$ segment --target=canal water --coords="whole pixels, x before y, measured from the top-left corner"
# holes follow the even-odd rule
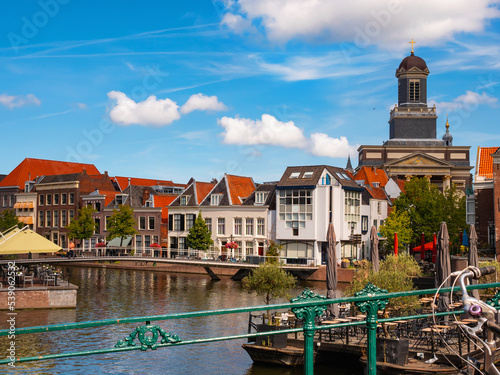
[[[71,283],[79,286],[76,309],[17,311],[16,327],[22,327],[148,315],[152,315],[264,305],[262,297],[244,291],[240,283],[227,278],[215,282],[205,275],[179,274],[135,270],[71,267],[64,267],[63,272]],[[133,351],[116,354],[95,355],[17,364],[14,370],[2,365],[0,373],[19,374],[210,374],[241,375],[299,375],[303,373],[302,368],[289,368],[255,365],[241,346],[245,340],[233,340],[215,343],[163,348],[153,351]],[[16,336],[16,356],[21,357],[77,351],[111,348],[120,340],[128,336],[138,324],[127,324],[67,331],[21,335]],[[152,322],[161,326],[165,331],[178,335],[182,340],[233,335],[246,333],[248,326],[248,314],[233,314],[221,316]],[[336,363],[328,365],[315,365],[315,374],[359,375],[359,370],[355,364]],[[292,297],[297,296],[307,287],[319,294],[326,295],[326,283],[312,283],[303,282],[293,291]],[[1,358],[7,357],[8,341],[6,337],[0,337]],[[1,329],[7,328],[6,318],[0,321]],[[348,369],[340,370],[338,365],[343,365]],[[275,303],[287,301],[278,299]],[[5,317],[7,312],[0,312]]]

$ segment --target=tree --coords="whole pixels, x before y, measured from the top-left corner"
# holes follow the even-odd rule
[[[87,206],[80,209],[76,218],[71,221],[67,227],[68,231],[68,237],[80,240],[90,239],[96,230],[96,223],[92,215],[97,211],[90,206]]]
[[[404,243],[410,243],[412,239],[412,231],[410,227],[410,218],[409,213],[405,211],[401,212],[396,209],[394,209],[387,218],[382,226],[380,226],[379,230],[383,237],[387,238],[384,242],[384,246],[386,250],[394,248],[394,233],[396,232],[398,236],[398,249],[404,249]]]
[[[270,240],[268,248],[266,253],[267,259],[266,257],[266,262],[273,263],[279,263],[278,259],[282,245],[277,245],[274,241]]]
[[[371,262],[365,264],[354,274],[353,281],[346,291],[346,295],[351,296],[365,288],[369,282],[381,289],[386,289],[389,293],[414,290],[413,278],[421,276],[421,270],[417,262],[411,255],[405,254],[399,254],[397,257],[391,253],[385,260],[380,262],[380,268],[378,272],[374,272]],[[419,306],[418,296],[408,296],[406,297],[391,298],[386,308],[392,310],[394,316],[402,316],[415,311]]]
[[[213,243],[209,229],[201,215],[201,211],[200,211],[195,221],[193,226],[190,228],[189,233],[186,239],[187,245],[190,248],[200,250],[208,250]]]
[[[274,299],[283,297],[290,298],[289,293],[291,289],[295,287],[296,283],[295,277],[285,271],[277,264],[268,262],[259,265],[259,268],[253,270],[251,274],[244,278],[242,281],[244,289],[250,292],[255,292],[259,295],[264,295],[264,302],[268,304]]]
[[[429,182],[426,178],[417,178],[415,177],[405,184],[405,192],[400,195],[394,202],[394,207],[400,212],[408,212],[410,219],[410,228],[412,231],[412,242],[415,244],[420,243],[422,233],[425,233],[425,238],[427,242],[432,241],[433,236],[439,229],[441,222],[446,221],[451,241],[456,243],[460,232],[465,226],[465,196],[458,190],[454,184],[442,194],[437,187]]]
[[[15,226],[22,228],[22,223],[20,222],[13,209],[8,209],[3,211],[0,215],[0,231],[2,232],[7,230]]]
[[[108,220],[107,229],[109,233],[108,239],[110,240],[114,238],[121,238],[120,245],[121,247],[123,245],[123,241],[126,236],[133,235],[137,233],[135,227],[137,224],[133,217],[133,211],[132,207],[124,205],[119,205],[118,210],[114,209],[113,211],[113,215],[110,216]]]

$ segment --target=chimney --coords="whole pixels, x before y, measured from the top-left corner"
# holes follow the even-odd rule
[[[129,176],[128,181],[128,186],[132,185],[131,184],[131,179]]]
[[[144,189],[143,192],[143,197],[142,201],[143,200],[142,204],[144,207],[148,198],[148,189]]]

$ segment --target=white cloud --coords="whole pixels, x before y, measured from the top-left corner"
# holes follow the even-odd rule
[[[325,157],[338,158],[345,157],[348,155],[357,154],[357,147],[349,145],[347,138],[342,136],[339,138],[333,138],[323,133],[315,133],[311,135],[311,145],[312,145],[310,153],[317,156]]]
[[[499,99],[490,96],[484,92],[481,94],[471,91],[466,91],[466,93],[456,98],[450,102],[438,102],[431,100],[429,102],[430,106],[435,105],[438,113],[449,112],[464,111],[472,111],[476,110],[479,105],[484,105],[495,106]]]
[[[112,91],[108,93],[108,97],[114,101],[114,105],[110,111],[110,117],[113,122],[123,125],[132,125],[130,124],[161,126],[168,125],[180,118],[177,104],[168,98],[164,99],[158,99],[153,95],[149,96],[144,102],[136,102],[123,93],[118,91]]]
[[[252,24],[250,20],[243,18],[240,14],[226,13],[223,17],[221,24],[227,27],[235,33],[237,34],[241,34],[247,31],[251,30]]]
[[[345,2],[326,0],[240,0],[235,4],[230,4],[228,10],[233,16],[238,13],[245,19],[261,27],[265,32],[270,40],[283,43],[295,38],[314,38],[329,42],[353,42],[362,47],[369,45],[377,45],[392,49],[397,48],[408,48],[408,38],[418,35],[417,46],[434,45],[451,38],[458,33],[482,32],[489,19],[499,18],[500,14],[495,1],[487,0],[476,0],[473,7],[469,0],[422,0],[417,2],[394,0],[361,0],[353,2]]]
[[[285,123],[278,120],[273,116],[268,114],[263,114],[260,120],[256,120],[224,117],[218,120],[219,124],[226,130],[221,134],[223,137],[223,143],[229,144],[252,145],[271,145],[284,147],[301,149],[316,156],[337,157],[345,157],[350,154],[356,153],[356,147],[349,145],[347,138],[341,137],[338,139],[330,137],[326,134],[320,133],[315,133],[311,134],[310,139],[304,136],[302,129],[299,128],[291,121]]]
[[[200,93],[191,95],[187,102],[181,107],[180,111],[182,114],[186,114],[196,110],[215,111],[223,110],[227,110],[227,107],[221,102],[219,102],[217,96],[210,96],[210,97]]]
[[[27,94],[26,96],[20,95],[16,96],[12,96],[5,94],[0,94],[0,104],[10,109],[21,107],[29,105],[40,105],[41,103],[39,99],[35,95],[31,94]]]

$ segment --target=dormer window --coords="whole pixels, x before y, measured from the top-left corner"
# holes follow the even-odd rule
[[[118,205],[122,205],[126,202],[128,195],[126,194],[117,194],[115,198],[115,204]]]
[[[378,188],[380,187],[380,183],[378,182],[373,182],[373,187]]]
[[[210,205],[214,206],[218,206],[220,203],[222,198],[222,194],[212,194],[211,197]]]
[[[181,196],[180,199],[180,204],[183,205],[187,205],[189,200],[189,196]]]
[[[255,204],[264,204],[267,198],[268,193],[266,192],[256,192],[255,197]]]
[[[308,171],[304,172],[304,173],[302,177],[304,179],[311,179],[313,175],[313,171]]]
[[[322,185],[331,185],[331,177],[328,173],[323,177],[322,178]]]
[[[300,172],[292,172],[290,175],[290,179],[298,179],[300,174]]]

